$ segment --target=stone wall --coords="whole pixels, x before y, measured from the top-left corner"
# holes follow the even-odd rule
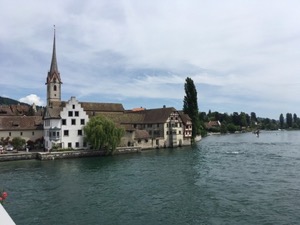
[[[0,154],[0,162],[7,161],[25,160],[36,159],[37,157],[37,153],[23,153],[17,152],[19,153],[12,153]]]
[[[103,156],[105,152],[101,151],[95,151],[89,150],[91,151],[72,151],[54,152],[43,152],[37,153],[37,159],[42,160],[51,160],[58,159],[73,158],[88,157],[99,156]]]

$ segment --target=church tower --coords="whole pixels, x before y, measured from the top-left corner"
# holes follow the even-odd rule
[[[52,105],[51,103],[54,102],[60,102],[61,100],[61,84],[62,84],[59,71],[58,70],[56,54],[56,50],[55,33],[55,26],[54,29],[54,36],[53,47],[52,58],[50,67],[50,71],[48,73],[47,80],[46,78],[47,92],[47,105],[48,107]]]

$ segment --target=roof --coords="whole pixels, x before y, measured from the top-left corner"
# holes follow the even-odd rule
[[[145,130],[135,130],[135,139],[146,139],[150,137],[149,133]]]
[[[43,121],[42,116],[0,116],[0,130],[42,130],[43,128]]]
[[[187,122],[191,122],[191,119],[187,113],[186,115],[183,111],[179,111],[179,113],[184,124],[187,124]]]
[[[54,30],[54,34],[53,45],[53,49],[51,62],[50,69],[48,73],[47,79],[46,83],[50,82],[53,78],[57,78],[59,82],[59,83],[63,83],[61,81],[60,74],[58,70],[56,54],[56,49],[55,32],[55,28]]]
[[[63,109],[63,107],[46,107],[46,109],[44,115],[44,119],[51,119],[49,118],[53,119],[57,118],[58,120],[60,117],[60,113]]]
[[[172,107],[167,107],[169,108],[164,108],[152,109],[141,111],[141,113],[145,113],[144,123],[162,123],[166,122],[166,121],[172,112],[177,111],[176,109]]]
[[[206,123],[205,122],[205,127],[208,129],[214,127],[220,127],[221,125],[222,124],[218,121],[210,121]]]
[[[79,102],[84,110],[86,111],[101,112],[124,112],[124,109],[122,104],[120,103],[103,103],[85,102]]]
[[[21,104],[19,105],[0,105],[0,116],[17,116],[28,115],[33,106],[25,105]],[[43,110],[41,107],[36,113],[35,111],[35,115],[43,115],[41,114]]]

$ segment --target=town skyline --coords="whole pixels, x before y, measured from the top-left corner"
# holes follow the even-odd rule
[[[138,107],[158,108],[164,105],[182,109],[184,93],[184,80],[188,77],[192,78],[197,88],[199,110],[204,112],[213,111],[232,113],[233,112],[255,112],[257,116],[278,119],[280,114],[293,113],[300,114],[300,105],[297,96],[300,83],[298,59],[300,54],[298,50],[300,29],[297,25],[299,3],[295,1],[263,1],[217,3],[202,1],[163,1],[140,2],[130,1],[108,1],[64,2],[54,1],[50,3],[32,1],[17,3],[13,1],[0,0],[0,16],[4,26],[0,32],[0,47],[1,96],[44,106],[46,102],[45,82],[51,60],[53,37],[53,25],[56,25],[56,45],[58,67],[62,80],[62,100],[68,100],[72,95],[81,101],[122,103],[127,110]]]

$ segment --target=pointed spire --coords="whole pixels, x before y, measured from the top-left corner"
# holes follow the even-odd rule
[[[56,49],[55,34],[55,24],[54,26],[54,34],[53,49],[52,58],[50,68],[50,74],[53,74],[55,71],[58,75],[58,69],[56,55]]]

